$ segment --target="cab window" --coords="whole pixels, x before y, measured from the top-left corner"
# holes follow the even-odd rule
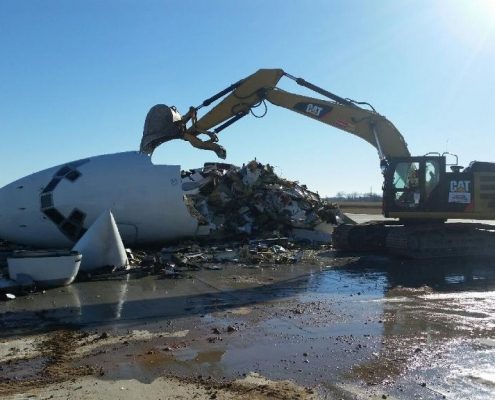
[[[395,190],[395,204],[401,208],[414,208],[418,206],[421,198],[420,190],[419,173],[420,166],[419,162],[402,162],[397,164],[394,173],[393,183]]]
[[[440,166],[438,160],[430,160],[425,162],[425,187],[426,197],[429,197],[432,192],[437,186],[440,180]]]

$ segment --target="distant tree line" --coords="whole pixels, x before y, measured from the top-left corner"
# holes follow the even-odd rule
[[[342,191],[338,191],[334,197],[328,197],[327,200],[336,202],[341,201],[352,201],[361,202],[365,201],[372,202],[380,202],[382,199],[382,195],[370,192],[368,193],[363,193],[353,192],[349,193]]]

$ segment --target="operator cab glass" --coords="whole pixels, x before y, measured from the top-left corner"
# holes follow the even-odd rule
[[[438,160],[428,160],[425,164],[425,190],[426,198],[429,198],[432,192],[438,185],[440,181],[440,164]]]
[[[447,198],[444,192],[445,188],[445,157],[438,156],[425,156],[421,157],[409,157],[390,159],[390,163],[389,168],[385,175],[384,198],[384,210],[385,214],[392,212],[399,212],[418,211],[429,212],[434,211],[444,206]]]
[[[394,169],[393,183],[395,194],[395,205],[400,208],[410,209],[418,207],[421,199],[420,182],[420,166],[419,162],[399,162]]]

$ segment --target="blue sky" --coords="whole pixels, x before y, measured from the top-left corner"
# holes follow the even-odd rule
[[[367,101],[394,123],[404,136],[412,153],[419,155],[432,151],[457,153],[464,166],[472,160],[495,161],[495,130],[493,120],[495,106],[495,1],[457,0],[330,1],[258,0],[245,1],[71,0],[0,0],[0,187],[29,173],[68,161],[94,155],[138,149],[146,112],[156,103],[174,105],[184,112],[218,91],[261,68],[281,68],[342,96]],[[264,119],[245,118],[221,133],[220,141],[228,150],[227,162],[241,164],[253,158],[273,164],[284,177],[302,182],[323,195],[332,195],[339,191],[353,192],[380,191],[381,179],[376,150],[364,141],[335,129],[286,110],[270,106]],[[213,153],[196,150],[183,141],[175,141],[158,148],[153,157],[155,163],[181,164],[185,168],[200,167],[204,162],[217,160]],[[302,94],[308,93],[291,82],[282,80],[279,87]]]

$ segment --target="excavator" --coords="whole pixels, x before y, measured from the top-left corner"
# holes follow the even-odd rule
[[[338,96],[301,78],[296,77],[279,69],[261,69],[253,74],[233,84],[204,101],[199,106],[191,107],[183,117],[176,108],[160,104],[151,108],[146,118],[140,151],[151,155],[156,147],[169,140],[184,139],[196,148],[214,151],[223,160],[226,156],[226,151],[218,142],[218,133],[248,115],[265,116],[268,102],[311,118],[364,139],[377,149],[382,173],[384,177],[382,211],[387,220],[356,224],[343,223],[337,226],[333,233],[333,245],[337,250],[348,251],[385,252],[394,255],[411,258],[492,256],[495,248],[495,226],[477,221],[454,221],[459,220],[495,220],[495,163],[472,161],[467,168],[459,167],[457,155],[449,153],[431,153],[421,156],[411,156],[404,138],[395,126],[368,103]],[[291,79],[299,85],[320,95],[326,99],[315,98],[288,92],[276,86],[283,77]],[[199,118],[198,111],[213,104],[218,103]],[[263,106],[263,115],[256,115],[255,110]]]

